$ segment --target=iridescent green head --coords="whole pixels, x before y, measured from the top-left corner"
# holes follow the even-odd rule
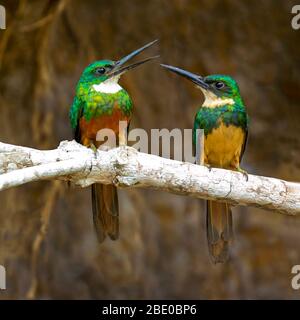
[[[106,81],[110,79],[118,80],[122,74],[153,59],[157,58],[159,56],[150,57],[132,64],[125,66],[124,67],[125,63],[142,52],[143,51],[151,46],[157,42],[157,40],[151,42],[140,48],[132,52],[121,59],[117,61],[108,60],[104,60],[96,61],[90,64],[83,72],[78,83],[82,83],[99,84]]]
[[[96,61],[92,63],[87,67],[86,67],[81,76],[80,81],[95,83],[100,83],[105,81],[110,78],[109,77],[109,73],[113,70],[115,63],[114,61],[110,60],[99,60],[101,61]]]
[[[208,76],[203,78],[204,83],[209,86],[207,90],[209,90],[219,97],[238,99],[240,99],[240,91],[237,82],[231,77],[227,75],[210,75]]]
[[[214,107],[226,104],[232,104],[236,103],[243,104],[242,100],[237,82],[231,77],[227,75],[211,75],[204,77],[176,67],[161,64],[161,66],[175,73],[188,79],[197,85],[202,91],[206,99],[204,103],[205,106],[210,106]]]

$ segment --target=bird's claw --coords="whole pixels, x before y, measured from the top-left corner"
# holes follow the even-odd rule
[[[210,173],[212,169],[212,166],[208,164],[204,164],[204,165],[209,171]]]
[[[247,171],[244,170],[239,167],[238,167],[237,171],[241,173],[242,173],[246,180],[247,182],[249,178],[248,175]]]
[[[90,145],[91,150],[94,152],[95,157],[97,157],[97,148],[92,142]]]

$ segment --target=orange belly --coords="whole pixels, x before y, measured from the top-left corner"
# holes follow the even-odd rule
[[[111,115],[102,115],[96,118],[92,118],[90,121],[86,121],[82,116],[79,123],[80,127],[81,139],[81,143],[86,146],[90,146],[92,142],[97,148],[101,144],[96,139],[97,133],[102,129],[111,129],[115,134],[118,138],[119,132],[119,121],[127,121],[129,126],[130,117],[124,115],[120,109],[115,109]]]

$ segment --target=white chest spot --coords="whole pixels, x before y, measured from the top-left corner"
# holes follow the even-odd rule
[[[122,88],[118,83],[118,79],[114,78],[111,78],[99,84],[95,84],[93,85],[93,89],[98,92],[105,93],[112,93],[110,94],[116,93],[121,90],[122,90]]]

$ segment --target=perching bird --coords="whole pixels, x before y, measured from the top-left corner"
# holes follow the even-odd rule
[[[248,132],[248,118],[243,101],[240,94],[239,88],[235,80],[229,76],[223,75],[211,75],[203,77],[175,67],[166,65],[160,65],[171,71],[192,81],[204,94],[205,100],[196,115],[194,122],[193,142],[197,145],[196,129],[204,129],[204,148],[203,163],[197,158],[197,163],[206,165],[209,167],[215,167],[236,170],[244,174],[248,180],[247,173],[240,168],[240,163],[245,150]],[[214,263],[224,262],[228,259],[229,253],[229,244],[233,238],[232,215],[230,204],[207,200],[207,235],[209,250],[211,256]]]
[[[133,108],[132,100],[128,94],[118,83],[120,76],[129,70],[155,58],[151,57],[124,67],[126,62],[154,44],[158,41],[156,40],[136,50],[118,61],[106,60],[102,60],[94,62],[85,69],[82,74],[76,88],[76,95],[72,104],[69,115],[71,124],[75,134],[75,140],[83,145],[94,149],[99,147],[102,143],[95,138],[100,129],[112,129],[116,136],[117,145],[125,145],[128,127],[131,119]],[[119,235],[119,213],[117,189],[112,185],[104,185],[96,183],[92,185],[92,202],[93,220],[98,240],[102,243],[107,235],[113,240],[117,239]],[[119,121],[126,121],[128,126],[119,132]]]

